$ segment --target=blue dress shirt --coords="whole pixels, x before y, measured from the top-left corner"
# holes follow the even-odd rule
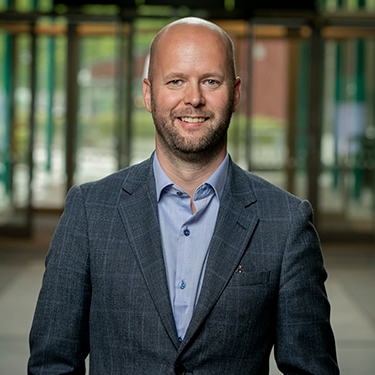
[[[216,222],[220,201],[228,171],[229,159],[227,154],[222,163],[206,182],[200,185],[194,193],[193,201],[197,212],[192,214],[190,197],[185,191],[173,183],[162,169],[155,153],[153,165],[156,184],[159,217],[165,266],[171,303],[177,330],[180,340],[184,337],[189,324],[201,290],[208,253],[208,249],[213,233]]]

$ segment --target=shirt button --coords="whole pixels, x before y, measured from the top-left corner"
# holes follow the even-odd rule
[[[181,281],[179,284],[179,288],[183,290],[184,288],[185,290],[186,285],[184,281]]]
[[[182,196],[184,194],[180,191],[176,191],[178,192],[176,193],[178,196]]]
[[[190,233],[189,229],[186,228],[183,232],[185,236],[189,236],[190,234]]]

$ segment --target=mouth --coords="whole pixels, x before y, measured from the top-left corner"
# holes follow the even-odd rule
[[[189,123],[202,123],[208,119],[209,118],[203,117],[191,117],[183,116],[185,117],[180,117],[179,119],[184,122]]]

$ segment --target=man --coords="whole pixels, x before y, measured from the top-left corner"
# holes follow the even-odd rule
[[[151,159],[98,181],[73,188],[67,196],[66,208],[52,241],[46,262],[46,270],[31,332],[29,374],[84,374],[84,358],[90,353],[90,374],[110,374],[269,374],[269,353],[273,346],[278,367],[284,374],[338,374],[334,340],[329,320],[330,309],[324,287],[326,277],[318,238],[312,223],[312,211],[310,205],[236,166],[226,153],[227,132],[232,112],[236,111],[240,98],[240,80],[235,73],[232,43],[225,32],[211,23],[197,18],[186,18],[168,25],[157,34],[151,46],[149,74],[143,85],[145,106],[152,114],[156,130],[156,150]]]

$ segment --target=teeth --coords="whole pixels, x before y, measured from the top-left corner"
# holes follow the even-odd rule
[[[200,123],[205,121],[205,118],[203,117],[193,117],[195,118],[189,117],[181,117],[181,120],[185,122],[192,123]]]

